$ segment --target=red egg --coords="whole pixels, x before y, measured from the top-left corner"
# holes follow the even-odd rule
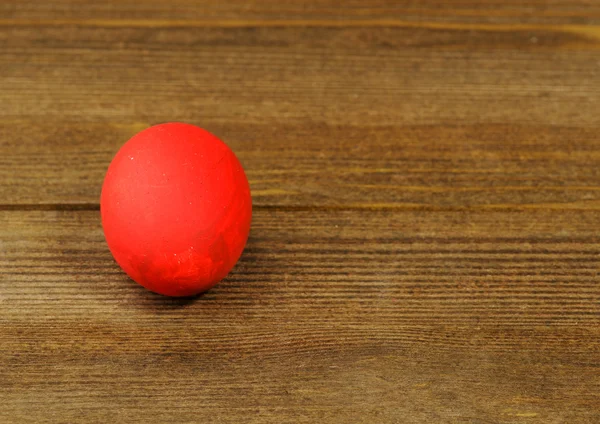
[[[168,123],[151,127],[135,135],[118,152],[109,167],[103,184],[101,198],[101,213],[103,229],[110,251],[121,268],[135,281],[150,290],[167,296],[190,296],[207,290],[224,278],[238,261],[248,238],[251,220],[252,209],[249,185],[242,166],[230,148],[211,133],[192,125],[180,123]]]

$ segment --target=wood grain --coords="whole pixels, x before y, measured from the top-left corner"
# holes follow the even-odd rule
[[[355,21],[397,19],[416,21],[428,18],[432,20],[446,22],[534,23],[563,24],[600,23],[600,5],[594,0],[496,0],[421,0],[417,2],[408,0],[353,0],[341,2],[334,0],[281,0],[251,1],[233,0],[226,2],[215,0],[177,0],[166,2],[162,0],[128,0],[120,2],[98,2],[91,0],[66,1],[62,0],[36,0],[25,3],[18,0],[4,0],[0,6],[2,16],[13,21],[85,20],[132,21],[150,20],[157,21],[206,21],[210,22],[237,21],[261,22],[278,21],[321,21],[326,20],[350,22]]]
[[[246,253],[231,277],[197,300],[173,300],[149,293],[126,278],[115,265],[106,249],[96,211],[2,211],[0,218],[2,284],[0,342],[3,354],[0,418],[44,421],[167,420],[205,422],[312,422],[320,420],[342,422],[448,422],[597,422],[600,382],[598,375],[600,307],[598,252],[600,238],[588,232],[600,217],[597,211],[574,212],[566,217],[561,211],[452,213],[258,210]]]
[[[111,157],[125,140],[145,126],[171,119],[196,123],[220,135],[236,150],[248,170],[257,205],[295,206],[425,208],[534,207],[576,209],[598,208],[598,120],[600,76],[597,63],[599,40],[565,32],[443,30],[426,28],[86,28],[74,26],[30,28],[18,26],[0,28],[0,37],[7,47],[0,52],[4,72],[0,127],[4,152],[0,196],[5,204],[97,204],[102,176]]]
[[[204,127],[224,138],[239,156],[248,172],[255,206],[414,209],[424,210],[489,209],[600,209],[599,167],[600,147],[595,129],[552,126],[461,125],[380,126],[376,127],[280,124],[276,126],[237,123],[225,124],[213,122],[204,123]],[[0,160],[0,198],[5,209],[11,205],[56,204],[97,205],[104,173],[115,152],[130,136],[149,125],[144,123],[126,124],[104,123],[56,122],[33,124],[29,121],[0,122],[0,138],[6,153]]]
[[[312,125],[316,124],[372,126],[412,124],[471,124],[494,123],[597,127],[599,74],[597,61],[600,36],[562,31],[450,30],[423,28],[83,28],[77,26],[29,28],[17,26],[0,27],[0,36],[5,46],[0,52],[3,74],[4,101],[0,105],[0,116],[13,119],[154,122],[168,116],[173,120],[262,123],[266,125],[291,124]]]
[[[292,0],[173,1],[7,0],[0,3],[0,423],[210,422],[219,423],[600,423],[600,123],[600,3],[594,0],[472,0],[374,1]],[[255,212],[250,242],[238,266],[223,283],[196,299],[170,299],[147,292],[121,273],[107,250],[99,222],[98,201],[103,175],[113,155],[130,136],[152,124],[179,120],[203,126],[225,140],[241,158],[251,182]]]

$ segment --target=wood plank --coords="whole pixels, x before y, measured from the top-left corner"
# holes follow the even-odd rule
[[[392,18],[413,21],[428,19],[444,22],[516,22],[562,24],[580,24],[584,22],[600,23],[600,6],[596,0],[529,0],[525,2],[518,0],[462,0],[458,1],[438,0],[421,0],[417,2],[408,0],[353,0],[342,2],[334,0],[280,0],[276,1],[232,0],[225,2],[217,0],[205,0],[200,3],[194,0],[174,0],[167,2],[160,0],[128,0],[116,2],[99,2],[91,0],[35,0],[24,3],[18,0],[4,0],[0,6],[0,16],[13,20],[118,20],[139,21],[144,20],[163,21],[238,21],[242,20],[263,21],[316,21],[320,20],[345,21],[385,20]]]
[[[200,125],[223,137],[239,156],[248,173],[255,207],[328,207],[438,210],[467,209],[598,209],[600,205],[600,144],[597,140],[598,130],[552,126],[464,125],[381,126],[368,128],[358,126],[241,124],[196,121]],[[31,205],[88,205],[96,209],[104,174],[115,152],[129,137],[150,124],[58,122],[0,121],[0,198],[4,208]]]
[[[200,125],[222,136],[239,154],[250,176],[256,206],[292,206],[416,208],[526,208],[597,209],[600,182],[597,164],[599,153],[597,112],[600,108],[600,75],[597,64],[599,39],[567,31],[471,30],[420,28],[144,28],[30,27],[0,27],[0,65],[2,69],[0,113],[0,203],[5,204],[96,204],[104,171],[117,148],[134,133],[151,124],[175,119]]]
[[[566,126],[597,126],[595,111],[600,108],[599,81],[597,61],[600,36],[562,31],[494,31],[393,28],[83,28],[75,26],[38,28],[15,26],[0,28],[0,38],[5,44],[0,53],[3,100],[0,104],[0,117],[7,119],[72,120],[135,122],[163,120],[216,120],[229,123],[248,122],[272,125],[286,123],[374,126],[384,125],[447,123],[475,124],[488,123],[535,124]]]
[[[600,219],[599,211],[458,212],[340,211],[288,211],[261,209],[256,213],[249,246],[231,277],[195,301],[171,299],[149,293],[128,280],[117,268],[104,244],[97,211],[0,211],[0,400],[0,420],[54,422],[156,421],[185,422],[435,422],[598,423],[600,338],[599,236],[593,231]]]

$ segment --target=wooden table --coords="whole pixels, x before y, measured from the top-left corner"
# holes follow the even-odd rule
[[[0,423],[210,423],[599,423],[600,413],[600,2],[595,0],[402,0],[279,0],[133,1],[3,0],[0,9]],[[254,220],[249,244],[239,264],[224,282],[197,299],[171,299],[150,293],[129,280],[112,260],[100,226],[98,200],[104,172],[117,149],[138,130],[164,121],[187,121],[216,133],[235,150],[248,172],[254,198]]]

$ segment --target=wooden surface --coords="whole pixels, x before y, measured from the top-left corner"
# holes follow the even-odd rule
[[[33,1],[5,0],[0,5],[0,423],[212,422],[219,423],[599,423],[600,417],[600,2],[593,0],[393,1],[389,0],[215,1]],[[179,120],[197,124],[221,136],[238,154],[251,180],[255,213],[249,244],[236,269],[218,286],[197,299],[168,299],[148,292],[126,278],[113,261],[102,237],[98,201],[103,175],[115,151],[134,133],[154,123]]]

